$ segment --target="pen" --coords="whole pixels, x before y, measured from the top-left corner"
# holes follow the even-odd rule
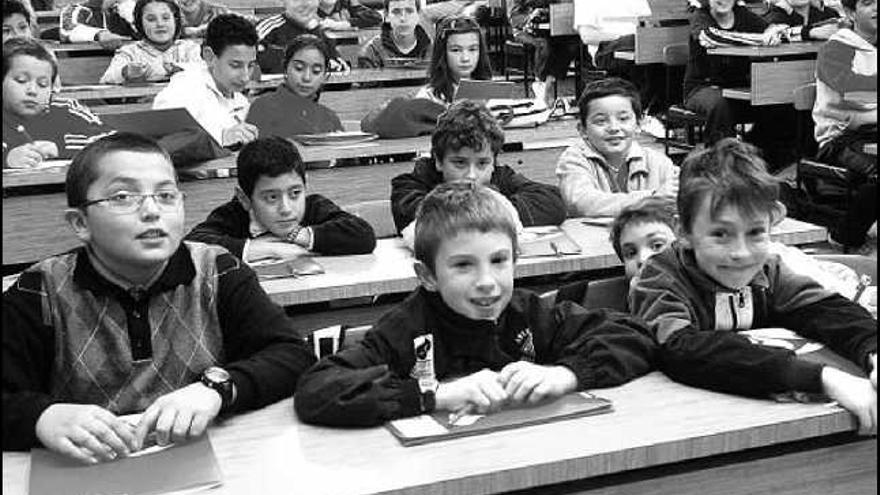
[[[473,404],[469,403],[454,412],[449,414],[448,423],[450,426],[454,426],[461,418],[467,415],[472,413]]]

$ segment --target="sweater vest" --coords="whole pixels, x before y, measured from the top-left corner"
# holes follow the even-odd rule
[[[223,343],[217,310],[218,276],[215,258],[226,251],[218,247],[186,242],[196,271],[191,283],[178,285],[170,290],[151,295],[148,305],[148,319],[151,333],[152,355],[147,359],[133,360],[127,328],[127,315],[118,299],[109,294],[96,294],[77,285],[73,279],[77,255],[72,253],[48,259],[33,267],[42,274],[43,289],[43,319],[55,329],[55,358],[50,386],[50,395],[55,401],[96,404],[118,414],[142,411],[159,397],[194,382],[204,369],[224,362]]]

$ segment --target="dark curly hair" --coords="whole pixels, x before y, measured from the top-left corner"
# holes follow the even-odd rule
[[[168,5],[172,13],[175,23],[174,40],[179,39],[182,35],[184,24],[181,10],[178,4],[173,0],[138,0],[134,8],[133,14],[135,31],[140,39],[147,39],[143,29],[143,20],[144,10],[147,4],[154,3],[162,3]]]
[[[235,14],[221,14],[214,18],[208,25],[203,46],[209,47],[217,57],[221,56],[223,52],[228,46],[241,45],[256,47],[258,43],[258,38],[256,30],[253,24],[242,16]]]
[[[239,187],[249,198],[253,193],[256,183],[261,176],[274,177],[294,171],[306,184],[305,166],[301,156],[295,145],[286,139],[276,136],[265,138],[259,138],[245,145],[241,149],[237,158],[237,178]]]
[[[463,100],[453,104],[443,113],[438,118],[437,123],[431,139],[433,157],[438,161],[442,161],[448,152],[459,150],[466,147],[478,151],[482,150],[484,145],[488,144],[496,157],[504,145],[504,133],[498,122],[484,105],[470,100]]]

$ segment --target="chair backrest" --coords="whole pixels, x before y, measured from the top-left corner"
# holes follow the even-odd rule
[[[622,311],[627,311],[627,304],[629,288],[629,282],[625,276],[619,276],[610,278],[592,281],[588,284],[586,293],[582,305],[588,309],[600,309],[604,308]]]
[[[689,56],[689,45],[686,43],[676,43],[668,45],[663,48],[663,64],[669,66],[683,66],[687,64]]]
[[[396,228],[394,224],[391,209],[391,203],[389,199],[377,200],[365,201],[349,205],[342,208],[346,211],[362,218],[370,224],[374,231],[376,238],[381,238],[394,237],[398,235]]]
[[[793,102],[794,108],[798,111],[812,111],[816,97],[816,82],[809,83],[799,86],[793,90]]]

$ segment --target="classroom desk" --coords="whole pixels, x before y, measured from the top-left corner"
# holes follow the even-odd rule
[[[657,371],[627,384],[594,392],[613,401],[613,413],[563,421],[413,447],[404,447],[384,428],[337,429],[305,425],[296,418],[289,398],[257,411],[233,417],[208,429],[224,484],[210,492],[219,495],[261,494],[322,495],[485,495],[527,490],[516,494],[666,495],[749,494],[800,495],[840,493],[865,494],[877,492],[877,440],[855,437],[853,416],[838,407],[821,404],[778,403],[711,392],[676,384]],[[27,491],[30,453],[3,452],[3,494],[24,495]]]
[[[411,138],[393,139],[382,139],[347,145],[299,146],[304,162],[323,162],[336,159],[383,156],[399,154],[430,152],[430,136],[420,136]],[[570,120],[551,121],[537,128],[505,129],[505,149],[508,150],[567,146],[573,138],[577,137],[576,125]],[[22,171],[3,171],[3,189],[25,186],[63,184],[68,166],[62,165],[55,167]],[[233,176],[235,172],[235,155],[206,162],[197,166],[179,170],[181,176],[194,179],[202,179]]]
[[[742,46],[714,48],[707,50],[707,54],[719,56],[742,56],[751,58],[750,71],[750,86],[746,88],[722,88],[722,95],[727,98],[746,101],[755,106],[782,104],[791,104],[793,100],[793,89],[799,86],[815,80],[815,56],[822,44],[821,42],[800,42],[768,46]]]

